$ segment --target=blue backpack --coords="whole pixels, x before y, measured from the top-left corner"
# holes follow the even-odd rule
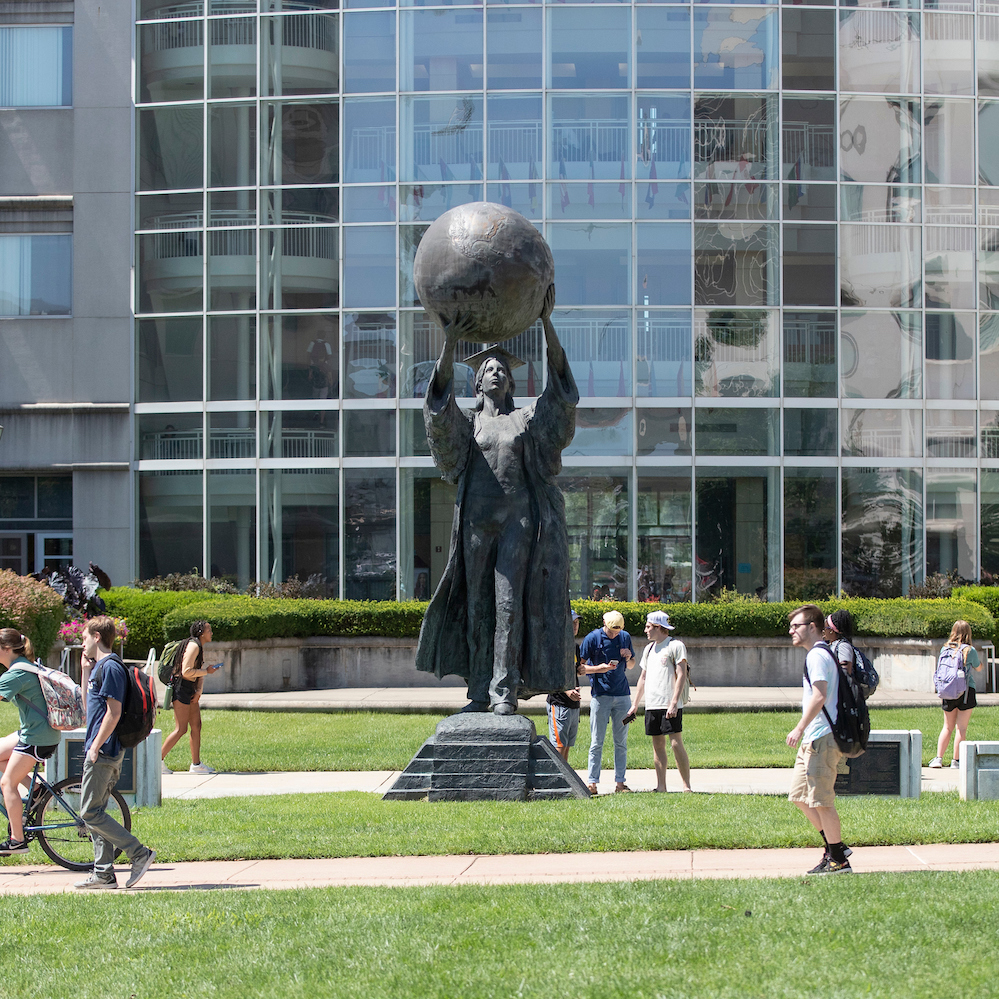
[[[945,645],[939,656],[933,679],[936,692],[939,697],[946,700],[956,699],[964,696],[968,689],[966,655],[961,651],[969,647]]]
[[[854,666],[853,677],[864,695],[865,699],[869,699],[875,692],[879,683],[879,675],[871,660],[859,649],[848,643],[853,650]],[[839,662],[839,647],[843,639],[833,643],[832,648],[835,657]]]

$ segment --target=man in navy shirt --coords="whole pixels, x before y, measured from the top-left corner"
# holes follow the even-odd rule
[[[111,651],[116,635],[113,618],[102,616],[88,620],[83,635],[83,655],[87,693],[87,728],[84,747],[85,755],[81,786],[81,813],[93,840],[95,855],[94,870],[88,879],[76,883],[75,887],[85,889],[113,889],[118,887],[114,866],[115,855],[120,850],[125,852],[132,865],[126,887],[131,888],[145,875],[157,855],[106,813],[106,804],[120,776],[125,751],[115,733],[121,713],[128,680],[124,665]]]
[[[591,690],[590,712],[591,742],[589,753],[588,786],[591,795],[596,795],[600,775],[602,752],[608,721],[612,723],[616,792],[630,792],[625,782],[627,751],[627,730],[624,719],[630,710],[630,687],[626,674],[627,663],[633,658],[631,636],[624,630],[624,618],[620,612],[610,611],[603,615],[604,626],[588,634],[580,647],[581,673],[590,676]]]

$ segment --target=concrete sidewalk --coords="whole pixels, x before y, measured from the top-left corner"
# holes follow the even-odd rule
[[[820,858],[820,849],[702,850],[479,856],[440,856],[220,861],[155,864],[134,892],[264,888],[275,889],[340,886],[389,886],[537,884],[626,881],[802,877]],[[999,843],[990,844],[865,847],[855,847],[850,864],[857,873],[881,872],[999,870]],[[72,884],[85,876],[50,866],[0,867],[0,895],[52,894],[73,891]],[[119,882],[124,885],[128,866],[119,865]]]

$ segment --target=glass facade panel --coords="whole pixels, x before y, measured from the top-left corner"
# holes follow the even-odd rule
[[[550,96],[549,119],[550,123],[548,177],[554,180],[606,180],[619,182],[630,177],[631,149],[629,98],[622,95],[605,94],[597,95]]]
[[[841,389],[843,397],[919,399],[922,395],[921,376],[921,334],[919,313],[843,312],[841,319],[842,376]]]
[[[677,408],[647,409],[643,408],[636,411],[637,425],[637,455],[642,456],[683,456],[691,454],[691,408]]]
[[[339,458],[338,411],[319,410],[286,410],[261,413],[261,453],[262,457],[311,460]]]
[[[209,440],[208,457],[212,459],[251,459],[257,456],[255,415],[250,412],[213,412],[208,414]]]
[[[339,179],[339,104],[333,101],[321,103],[265,103],[261,105],[261,175],[265,185],[318,185],[336,183]]]
[[[975,120],[975,105],[973,100],[928,100],[924,102],[923,154],[925,162],[925,182],[935,184],[959,184],[967,185],[975,183],[974,162],[966,153],[974,146]]]
[[[835,90],[836,14],[834,10],[801,10],[789,9],[782,13],[782,86],[790,90],[821,91]]]
[[[779,76],[777,12],[738,7],[695,7],[693,11],[693,30],[694,88],[699,89],[777,89]]]
[[[848,91],[902,94],[918,92],[920,83],[920,56],[919,15],[901,11],[880,9],[876,10],[841,10],[839,16],[839,80],[841,89]]]
[[[178,470],[138,472],[138,569],[140,578],[147,579],[177,571],[204,571],[203,526],[203,472]]]
[[[576,428],[573,440],[562,452],[566,457],[579,456],[630,456],[633,451],[633,430],[632,411],[628,409],[594,409],[581,407],[576,409]]]
[[[147,313],[163,313],[201,311],[203,301],[203,236],[201,232],[171,230],[137,237],[138,244],[136,273],[138,310]]]
[[[999,96],[999,18],[981,12],[977,18],[978,30],[978,39],[976,57],[979,94],[983,96]]]
[[[253,470],[226,470],[209,471],[208,476],[210,577],[224,579],[240,589],[245,589],[256,576],[256,515],[257,511],[256,474]]]
[[[201,371],[203,352],[202,321],[199,316],[171,319],[148,319],[137,322],[137,402],[167,402],[200,401],[203,394]]]
[[[209,351],[208,396],[209,400],[252,400],[256,398],[256,321],[254,316],[212,317],[209,321]]]
[[[303,13],[262,19],[261,30],[261,48],[262,86],[266,94],[288,96],[314,94],[333,94],[339,90],[340,61],[339,56],[339,18],[337,14]],[[380,89],[394,89],[394,79],[388,86]]]
[[[939,227],[926,227],[925,240],[926,251],[925,262],[925,303],[927,308],[937,308],[974,309],[976,299],[975,276],[975,230],[969,227]]]
[[[447,563],[457,487],[442,480],[438,471],[433,468],[407,468],[400,471],[400,521],[401,535],[400,550],[404,555],[405,561],[399,584],[401,599],[429,600],[437,588]]]
[[[783,205],[783,217],[787,220],[821,221],[826,220],[835,221],[837,217],[837,206],[836,189],[834,185],[802,184],[796,181],[782,185]]]
[[[394,227],[350,227],[344,231],[343,292],[342,296],[344,308],[369,307],[391,307],[395,305],[396,282],[396,244]]]
[[[321,400],[336,399],[339,393],[339,348],[338,319],[335,315],[305,314],[301,315],[261,317],[261,397],[265,399],[310,399]]]
[[[697,408],[695,419],[695,442],[696,454],[700,456],[714,456],[726,454],[738,454],[748,456],[774,456],[779,454],[779,410],[770,408],[761,409],[725,408]]]
[[[269,309],[328,309],[337,307],[339,298],[338,253],[339,231],[336,227],[301,227],[261,230],[260,277],[261,307]]]
[[[840,101],[840,171],[843,180],[870,183],[919,183],[921,178],[920,102],[916,100],[892,99],[885,97],[849,97]]]
[[[819,225],[801,226],[785,225],[783,237],[783,300],[785,305],[836,306],[836,227]]]
[[[974,17],[963,14],[928,12],[923,14],[922,29],[923,71],[923,90],[929,94],[950,94],[973,95],[975,91]]]
[[[505,11],[489,11],[486,16],[486,29],[488,69],[487,86],[492,90],[541,88],[543,81],[542,10],[522,7],[514,10]]]
[[[695,343],[694,354],[695,394],[699,396],[730,397],[771,397],[779,394],[779,346],[778,317],[777,312],[713,310],[695,312]]]
[[[400,429],[399,434],[400,454],[405,457],[430,457],[430,450],[423,418],[422,410],[402,409],[399,412]]]
[[[977,454],[976,415],[975,410],[926,410],[926,457],[954,458],[965,457],[975,458]]]
[[[804,409],[784,408],[784,455],[789,456],[809,456],[836,457],[838,452],[837,410],[833,409],[820,409],[810,408]]]
[[[978,159],[979,163],[978,174],[979,183],[994,186],[999,186],[999,126],[999,100],[979,101],[978,124]]]
[[[483,88],[483,35],[481,10],[410,10],[399,12],[400,68],[400,88],[404,91],[450,91]]]
[[[0,26],[0,107],[51,107],[72,105],[72,63],[73,27],[53,26]],[[19,16],[31,20],[31,14],[23,13]]]
[[[0,316],[69,316],[72,310],[72,235],[1,235],[0,240]]]
[[[138,76],[138,97],[141,102],[183,101],[202,98],[204,93],[204,23],[200,20],[174,20],[139,26],[136,53]]]
[[[986,585],[994,585],[999,574],[999,469],[981,469],[981,508],[980,512],[981,542],[981,582]]]
[[[343,65],[345,93],[360,93],[394,91],[396,84],[396,64],[395,53],[396,15],[394,11],[365,12],[344,14],[344,52]]]
[[[595,590],[608,599],[623,600],[628,598],[629,483],[630,477],[626,470],[617,471],[609,469],[596,474],[566,469],[557,479],[565,497],[570,560],[570,595],[573,600],[593,596]]]
[[[636,302],[645,306],[688,305],[691,300],[691,250],[689,225],[639,224],[637,228],[637,279]]]
[[[214,98],[252,97],[256,95],[256,73],[257,21],[252,17],[215,19],[208,22],[209,48],[208,82],[209,96]]]
[[[227,187],[250,186],[256,184],[255,153],[257,143],[256,130],[256,106],[251,104],[244,105],[227,103],[210,106],[209,119],[210,170],[208,183],[213,187]]]
[[[627,313],[578,310],[556,310],[551,317],[564,349],[581,397],[631,397],[630,323]]]
[[[981,314],[979,322],[979,365],[980,397],[984,399],[999,399],[999,314]]]
[[[375,312],[343,313],[344,380],[343,394],[345,399],[383,399],[394,398],[396,394],[396,323],[394,314]]]
[[[183,105],[178,107],[163,107],[138,111],[137,143],[138,171],[137,185],[139,190],[161,190],[202,188],[204,172],[203,155],[204,107],[199,105]]]
[[[549,226],[548,237],[556,264],[555,280],[559,303],[566,305],[597,305],[630,304],[631,229],[629,225],[602,224],[592,225],[558,223]]]
[[[835,313],[785,312],[783,325],[784,339],[784,395],[790,397],[815,397],[834,398],[837,394],[837,317]]]
[[[392,410],[346,410],[343,414],[343,452],[345,458],[392,457],[396,454],[395,438],[396,434],[396,412]]]
[[[639,6],[636,10],[636,50],[635,62],[637,87],[653,89],[689,88],[691,76],[691,56],[689,26],[690,22],[690,11],[684,7],[680,8],[651,6]]]
[[[692,350],[692,325],[689,311],[661,312],[644,310],[639,312],[637,323],[637,395],[650,397],[673,396],[690,396],[692,392],[691,368]]]
[[[691,475],[673,476],[639,473],[637,490],[637,547],[638,569],[636,598],[641,601],[669,603],[690,602],[692,593]]]
[[[786,468],[784,478],[784,600],[802,603],[825,599],[837,592],[837,470],[833,468]]]
[[[201,413],[173,413],[169,414],[145,414],[138,417],[137,426],[138,457],[142,459],[163,460],[182,460],[199,459],[203,457],[203,418]]]
[[[375,183],[383,186],[376,189],[378,198],[383,204],[395,199],[394,187],[396,164],[396,100],[373,99],[349,99],[344,102],[344,145],[343,178],[346,183]]]
[[[630,86],[630,49],[631,25],[630,10],[624,6],[581,9],[573,7],[549,7],[549,26],[551,54],[551,87],[561,89],[601,89],[624,88]]]
[[[920,231],[918,227],[896,225],[890,226],[840,225],[840,299],[843,306],[900,307],[918,306],[921,294],[921,260]]]
[[[926,330],[925,395],[927,399],[974,399],[976,395],[975,364],[975,319],[973,313],[926,313]]]
[[[540,175],[539,166],[543,163],[542,98],[540,94],[523,94],[515,96],[493,96],[488,99],[488,179],[503,181],[537,179]]]
[[[481,94],[448,95],[430,98],[414,97],[400,99],[400,123],[399,172],[400,180],[414,183],[437,182],[445,183],[463,181],[467,184],[481,182],[483,174],[483,101]]]
[[[922,411],[909,409],[850,409],[844,408],[842,412],[842,453],[847,457],[882,458],[908,458],[921,457],[923,453],[922,438]]]
[[[344,506],[344,599],[389,600],[396,598],[396,515],[397,505],[395,472],[388,474],[371,469],[347,468],[343,472]]]
[[[782,165],[784,178],[796,182],[814,180],[837,180],[836,165],[836,103],[834,97],[810,97],[806,98],[784,98],[782,103],[783,111],[782,137],[783,141]]]

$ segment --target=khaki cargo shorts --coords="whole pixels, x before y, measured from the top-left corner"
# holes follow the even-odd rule
[[[835,802],[834,787],[842,755],[832,734],[828,733],[810,743],[803,743],[798,747],[792,784],[788,800],[795,803],[802,803],[813,808],[833,807]]]

